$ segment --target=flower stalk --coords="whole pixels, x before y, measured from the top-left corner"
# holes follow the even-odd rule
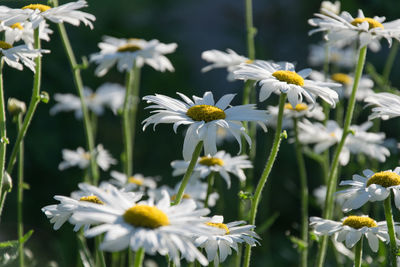
[[[390,256],[391,266],[395,267],[396,265],[397,267],[397,249],[395,232],[394,225],[392,210],[391,205],[391,192],[388,197],[384,200],[384,207],[385,217],[387,222],[388,232],[390,240]]]
[[[204,204],[204,208],[208,208],[208,204],[209,198],[212,192],[214,182],[215,172],[211,172],[208,176],[207,179],[207,183],[208,183],[206,196]]]
[[[25,267],[24,260],[24,242],[21,242],[24,234],[23,219],[23,200],[24,178],[24,174],[23,170],[24,164],[24,143],[23,140],[20,144],[18,156],[18,183],[17,206],[18,236],[19,244],[18,242],[19,260],[19,267]],[[19,113],[17,119],[17,129],[19,133],[22,127],[22,121],[23,113]]]
[[[142,265],[144,258],[144,250],[145,249],[141,248],[140,249],[136,251],[135,256],[134,267],[142,267]]]
[[[363,237],[362,235],[359,241],[356,245],[355,248],[355,252],[354,267],[361,267],[362,259],[362,253],[363,241]]]

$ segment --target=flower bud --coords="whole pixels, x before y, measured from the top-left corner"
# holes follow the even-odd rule
[[[339,15],[341,6],[340,3],[340,1],[336,1],[333,3],[329,1],[322,1],[320,9],[321,13],[324,14],[323,9],[327,10],[337,15]]]
[[[20,113],[24,114],[26,111],[26,107],[25,103],[15,98],[9,98],[8,101],[7,108],[9,113],[14,116],[19,115]]]
[[[2,184],[2,191],[5,192],[7,191],[8,193],[12,188],[12,179],[10,175],[6,172],[4,172],[4,174]]]

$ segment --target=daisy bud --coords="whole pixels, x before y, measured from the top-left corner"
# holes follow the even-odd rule
[[[10,175],[6,172],[4,172],[4,175],[2,183],[2,190],[3,192],[7,192],[11,191],[12,187],[12,179]]]
[[[7,108],[9,113],[13,116],[15,116],[21,113],[24,114],[26,111],[26,104],[22,101],[19,100],[15,98],[10,98],[8,99]]]

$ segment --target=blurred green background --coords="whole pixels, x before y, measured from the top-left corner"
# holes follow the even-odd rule
[[[216,70],[206,73],[199,72],[207,63],[201,59],[201,52],[210,49],[224,50],[230,48],[246,56],[246,35],[244,21],[244,1],[220,0],[187,1],[181,0],[95,0],[88,0],[89,7],[84,10],[96,16],[95,29],[91,30],[83,25],[78,28],[66,25],[67,30],[77,58],[99,51],[97,44],[104,35],[125,38],[157,39],[165,43],[177,42],[178,48],[176,52],[168,56],[176,69],[175,73],[160,73],[146,66],[143,70],[140,91],[141,96],[157,93],[174,96],[176,91],[191,95],[201,95],[206,91],[212,90],[217,99],[225,93],[238,93],[232,104],[241,104],[242,81],[227,83],[225,70]],[[82,179],[82,171],[75,167],[62,172],[57,169],[63,148],[74,149],[85,144],[82,122],[75,119],[72,113],[61,113],[54,116],[49,116],[49,110],[55,103],[52,99],[48,104],[40,103],[26,138],[25,179],[31,188],[24,193],[24,222],[26,230],[34,229],[35,233],[26,245],[33,251],[38,266],[44,266],[50,261],[55,261],[61,266],[75,266],[77,259],[76,241],[71,227],[67,222],[59,231],[54,231],[46,216],[40,210],[43,206],[55,203],[54,195],[69,195]],[[298,236],[300,216],[299,182],[292,144],[284,142],[264,193],[257,220],[258,226],[275,214],[280,215],[267,233],[262,234],[262,245],[254,249],[252,266],[297,266],[297,252],[287,235]],[[307,58],[309,45],[321,41],[321,35],[309,37],[307,33],[311,28],[306,21],[319,11],[320,1],[283,0],[279,1],[253,0],[254,24],[258,31],[256,38],[256,54],[259,59],[296,62],[299,69],[308,67]],[[162,176],[162,183],[175,184],[179,178],[171,176],[170,161],[182,158],[183,128],[175,134],[170,125],[159,125],[154,133],[150,127],[145,133],[138,127],[135,144],[134,171],[149,176]],[[51,27],[54,31],[51,42],[43,42],[43,48],[50,49],[51,53],[43,57],[43,77],[42,90],[48,92],[51,98],[55,93],[75,93],[70,68],[54,23]],[[121,120],[109,111],[99,118],[96,143],[102,143],[117,159],[122,149]],[[342,9],[355,15],[358,8],[362,8],[367,16],[381,15],[392,21],[400,16],[400,1],[369,0],[365,1],[342,1]],[[6,67],[4,71],[5,98],[14,97],[29,102],[32,85],[32,73],[26,70],[22,72]],[[16,239],[16,188],[7,197],[3,219],[0,225],[0,241]],[[124,83],[124,76],[113,68],[106,76],[99,78],[94,76],[94,65],[82,72],[85,85],[94,89],[106,81]],[[255,173],[256,181],[261,172],[270,147],[273,128],[266,134],[258,134],[258,151]],[[319,186],[322,180],[319,166],[311,160],[306,159],[310,191]],[[387,44],[383,41],[382,50],[377,53],[368,53],[367,58],[380,73],[388,53]],[[399,137],[399,119],[394,119],[381,124],[388,137]],[[237,203],[238,180],[234,179],[231,190],[224,190],[221,199],[226,202]],[[343,171],[341,177],[349,179],[353,173],[359,173],[368,166],[360,167],[355,158]],[[237,220],[237,205],[227,205],[223,210],[226,221]],[[0,4],[18,8],[32,3],[20,0],[1,0]],[[392,85],[400,86],[399,69],[397,60],[392,75]],[[138,112],[138,124],[150,114],[144,108],[145,104],[140,102]],[[382,168],[394,168],[398,162],[397,156],[395,152]],[[15,137],[15,125],[9,120],[7,124],[9,138],[13,144]],[[237,144],[225,144],[223,148],[235,155],[238,150]],[[318,206],[311,200],[310,215],[321,215]],[[361,118],[366,119],[370,111],[364,110]],[[102,179],[109,179],[108,173],[102,172]],[[267,103],[276,105],[277,99],[273,98]],[[266,103],[258,103],[260,108],[265,108]],[[45,5],[46,1],[36,1]],[[120,165],[111,168],[118,170]]]

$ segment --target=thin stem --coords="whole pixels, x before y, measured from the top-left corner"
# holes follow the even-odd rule
[[[363,237],[362,235],[358,243],[356,244],[355,249],[354,267],[361,267],[362,259],[362,255],[363,241]]]
[[[87,145],[90,155],[90,167],[92,179],[92,183],[96,185],[98,183],[99,175],[99,171],[96,162],[95,152],[94,137],[88,109],[85,101],[84,94],[83,84],[80,72],[80,67],[77,63],[73,50],[63,23],[59,23],[57,24],[61,39],[68,58],[72,71],[74,83],[78,93],[80,100],[83,117],[83,120]],[[56,0],[52,2],[57,2]]]
[[[20,242],[18,243],[19,255],[19,266],[24,267],[24,243],[20,241],[22,240],[24,234],[23,223],[23,193],[24,179],[23,175],[24,175],[23,171],[24,161],[24,142],[22,141],[20,145],[18,156],[18,184],[17,205],[17,209],[18,231],[18,239]],[[17,129],[19,133],[22,127],[22,118],[23,114],[21,112],[17,118]]]
[[[283,135],[281,132],[282,128],[283,114],[286,97],[286,93],[281,93],[279,101],[279,109],[278,114],[277,125],[274,140],[270,154],[267,162],[266,163],[265,167],[258,184],[254,195],[250,213],[250,224],[254,225],[258,206],[261,198],[261,194],[264,187],[268,179],[270,173],[275,161]],[[245,267],[249,267],[250,263],[251,249],[251,245],[246,245],[244,264]]]
[[[215,173],[216,172],[211,172],[208,176],[207,180],[208,184],[206,196],[204,204],[204,208],[208,208],[208,204],[209,198],[212,192],[213,188]]]
[[[175,200],[172,205],[176,205],[179,204],[183,196],[184,192],[184,191],[191,176],[193,171],[201,152],[203,145],[203,141],[200,141],[196,146],[194,151],[192,155],[192,158],[187,169],[180,186]]]
[[[138,102],[139,96],[140,82],[140,78],[141,68],[135,66],[133,71],[134,71],[133,75],[134,77],[133,84],[132,97],[131,95],[132,100],[132,104],[133,104],[130,110],[131,126],[131,130],[132,150],[133,151],[134,151],[135,141],[136,125],[136,121],[138,106],[139,100]],[[133,152],[132,153],[132,160],[131,164],[133,165]],[[132,169],[133,171],[133,167],[132,165]]]
[[[99,248],[101,241],[101,236],[96,236],[95,239],[95,252],[96,250],[95,260],[96,266],[102,267],[106,267],[105,259],[103,251]]]
[[[391,205],[391,196],[392,192],[391,191],[389,195],[384,201],[384,207],[385,217],[387,222],[387,226],[390,240],[390,252],[391,266],[395,267],[396,265],[397,267],[397,258],[396,260],[397,249],[395,233],[393,217]]]
[[[136,251],[135,256],[134,267],[141,267],[144,259],[144,252],[145,252],[143,248],[141,248]]]
[[[356,100],[355,96],[357,91],[359,81],[363,70],[367,49],[366,45],[360,49],[359,54],[358,62],[356,68],[354,82],[351,95],[348,104],[346,116],[343,129],[343,133],[340,141],[335,151],[328,179],[327,192],[324,211],[322,216],[326,219],[331,219],[333,214],[334,206],[334,193],[336,190],[338,172],[339,158],[341,152],[349,132],[355,105]],[[317,266],[322,267],[324,264],[325,259],[328,240],[327,236],[323,236],[321,244],[318,251],[317,258]]]
[[[256,29],[253,27],[253,23],[252,4],[252,0],[245,0],[245,14],[246,24],[247,38],[247,42],[248,56],[250,60],[254,60],[255,58],[255,49],[254,38],[256,33]]]
[[[301,188],[301,210],[302,214],[301,225],[301,238],[304,244],[308,244],[308,197],[307,176],[306,169],[304,159],[302,152],[302,146],[298,138],[298,127],[297,118],[293,118],[294,125],[295,141],[295,145],[296,155],[299,171],[300,180]],[[300,266],[307,267],[308,250],[308,246],[304,247],[306,248],[302,248],[300,258]]]
[[[6,154],[7,139],[6,134],[6,124],[5,103],[4,95],[3,76],[3,69],[4,61],[2,57],[0,60],[0,196],[2,196],[3,188],[3,183],[5,166]]]
[[[134,101],[131,96],[132,94],[133,88],[134,72],[133,68],[127,73],[126,82],[126,89],[123,110],[123,123],[124,149],[124,171],[126,176],[129,177],[132,175],[132,166],[133,158],[132,160],[133,148],[131,135],[130,116],[130,110],[132,107],[132,101]]]
[[[388,85],[389,78],[392,68],[394,62],[398,51],[399,46],[399,42],[397,40],[393,40],[393,42],[394,42],[392,46],[384,67],[382,76],[383,76],[386,85],[387,83]]]

